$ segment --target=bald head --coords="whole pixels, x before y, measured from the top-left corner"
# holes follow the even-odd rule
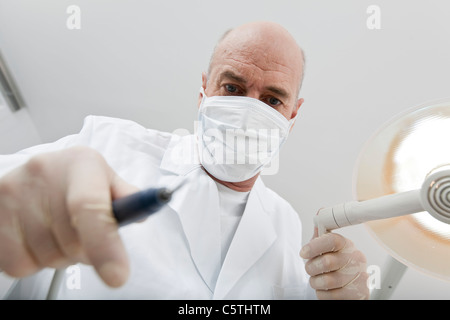
[[[204,95],[208,97],[221,96],[239,96],[250,98],[244,100],[254,102],[250,99],[256,99],[277,111],[291,123],[290,128],[291,131],[299,110],[304,100],[298,97],[299,91],[303,76],[304,61],[303,52],[291,35],[280,25],[270,22],[253,22],[238,27],[227,32],[218,43],[211,58],[208,74],[202,73],[202,86],[203,90],[199,93],[198,106],[201,107]],[[259,173],[250,179],[236,184],[220,182],[235,190],[250,190],[259,175]],[[233,105],[230,105],[229,119],[235,120],[238,129],[241,121],[249,121],[252,129],[258,129],[258,123],[244,116],[244,120],[236,117],[240,114],[234,112]],[[269,110],[263,105],[258,104],[257,110],[275,121],[275,117],[280,118],[270,110],[266,113],[262,110]],[[250,109],[255,104],[247,104]],[[240,108],[244,105],[236,105]]]
[[[208,76],[212,73],[214,68],[219,64],[223,63],[223,59],[233,59],[233,57],[245,57],[250,63],[254,62],[255,66],[275,64],[283,65],[291,70],[295,74],[296,82],[296,95],[298,96],[304,75],[305,60],[303,51],[289,32],[277,23],[263,21],[248,23],[227,31],[219,41],[214,50],[208,70]]]
[[[303,52],[293,37],[281,26],[272,22],[252,22],[238,27],[227,32],[218,43],[211,58],[208,74],[202,74],[202,86],[207,96],[221,96],[238,95],[257,99],[274,108],[289,120],[294,118],[303,102],[298,96],[303,78],[304,62]],[[201,101],[201,93],[199,99],[199,106]]]

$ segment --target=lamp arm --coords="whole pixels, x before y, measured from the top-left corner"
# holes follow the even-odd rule
[[[314,222],[319,230],[319,234],[332,230],[369,221],[395,217],[426,211],[440,221],[450,224],[450,169],[445,170],[439,170],[427,176],[420,189],[388,195],[364,201],[352,201],[321,209],[315,217]]]
[[[339,204],[334,206],[320,209],[314,220],[315,225],[324,231],[329,231],[347,226],[354,225],[370,221],[401,216],[408,214],[424,211],[420,198],[421,189],[388,195],[373,199],[362,201],[352,201]]]

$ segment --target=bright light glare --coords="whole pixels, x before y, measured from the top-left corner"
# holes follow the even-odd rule
[[[434,115],[420,120],[413,124],[411,129],[399,145],[395,153],[394,164],[395,162],[395,174],[393,184],[394,190],[397,192],[407,191],[420,188],[427,175],[436,167],[450,163],[450,150],[449,146],[450,134],[450,118]],[[450,225],[442,222],[436,219],[426,212],[423,212],[412,215],[415,220],[424,228],[431,232],[448,239],[450,236]]]

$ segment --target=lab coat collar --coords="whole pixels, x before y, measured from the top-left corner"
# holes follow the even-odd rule
[[[169,145],[161,163],[161,168],[176,174],[175,179],[179,181],[186,179],[196,181],[184,185],[177,192],[169,204],[172,209],[178,213],[184,232],[189,244],[192,258],[203,279],[213,294],[213,299],[224,299],[229,292],[247,270],[253,266],[270,247],[275,240],[277,236],[266,208],[270,208],[270,198],[267,194],[266,187],[259,176],[249,195],[246,207],[223,264],[220,266],[221,255],[220,234],[220,215],[218,191],[214,181],[203,170],[198,159],[197,143],[194,136],[186,136],[180,138],[174,137]],[[180,161],[179,156],[190,157]]]
[[[195,135],[179,136],[173,135],[171,140],[167,148],[160,165],[161,169],[183,176],[196,169],[201,167],[198,152],[197,140]]]

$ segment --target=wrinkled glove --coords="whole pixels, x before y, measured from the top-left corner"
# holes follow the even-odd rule
[[[363,253],[354,246],[353,242],[338,234],[332,233],[326,233],[319,237],[316,227],[313,239],[301,249],[300,256],[308,260],[305,265],[306,272],[310,275],[310,285],[316,292],[318,299],[327,299],[342,300],[369,299],[370,293],[367,283],[368,275],[366,271],[366,259]]]

